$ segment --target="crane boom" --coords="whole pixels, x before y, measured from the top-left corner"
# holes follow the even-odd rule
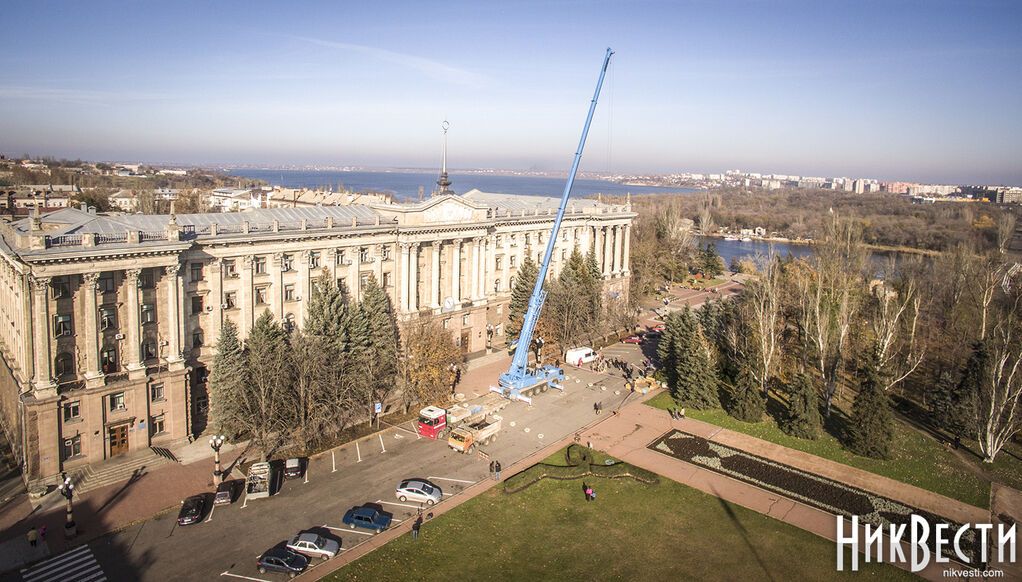
[[[499,387],[490,388],[509,398],[531,401],[522,391],[542,385],[549,385],[558,389],[562,388],[558,382],[564,379],[563,369],[549,365],[538,367],[534,370],[528,370],[528,354],[532,341],[534,331],[547,293],[543,287],[549,268],[557,237],[581,158],[606,73],[613,51],[609,47],[605,55],[594,94],[589,109],[552,229],[523,321],[510,369],[499,377]]]

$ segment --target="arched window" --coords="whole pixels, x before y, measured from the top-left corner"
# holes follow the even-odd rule
[[[500,293],[501,291],[501,280],[497,278],[494,282],[494,292],[496,293]]]
[[[58,354],[54,362],[54,373],[57,378],[68,376],[73,376],[75,373],[73,356],[69,353],[63,352]]]

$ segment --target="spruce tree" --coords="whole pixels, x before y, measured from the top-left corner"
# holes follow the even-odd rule
[[[676,328],[676,336],[673,340],[675,365],[674,384],[669,386],[672,394],[678,402],[696,409],[716,408],[720,406],[718,391],[718,381],[706,339],[703,334],[696,316],[687,305],[680,314]]]
[[[753,374],[750,364],[746,363],[740,367],[735,381],[731,387],[731,392],[727,409],[728,414],[737,419],[746,422],[761,422],[766,409],[766,401]]]
[[[976,391],[975,380],[979,378],[975,373],[980,360],[985,358],[985,354],[978,355],[975,349],[961,380],[956,381],[950,372],[944,370],[939,374],[935,387],[933,403],[933,413],[935,424],[953,439],[959,439],[966,435],[975,422],[975,401]]]
[[[893,416],[887,394],[883,391],[878,371],[874,362],[870,360],[860,369],[862,378],[859,391],[854,400],[848,444],[851,451],[863,456],[881,459],[888,459],[890,452],[890,446],[894,436]]]
[[[210,413],[213,425],[218,433],[232,438],[242,431],[243,427],[238,424],[238,402],[247,380],[247,372],[245,354],[238,336],[238,329],[232,320],[226,318],[217,340],[215,356],[209,378],[209,397]]]
[[[400,337],[396,319],[390,299],[386,292],[378,285],[374,276],[370,275],[363,290],[363,296],[356,315],[351,321],[350,351],[355,354],[354,371],[362,377],[356,381],[369,407],[385,397],[395,384],[399,369],[398,362],[398,355],[400,347]]]
[[[525,257],[514,277],[508,309],[508,321],[504,331],[509,344],[516,340],[523,324],[524,316],[528,308],[528,303],[538,276],[538,266],[532,258],[531,253],[526,252]]]
[[[660,367],[670,388],[677,385],[677,342],[681,325],[681,313],[676,311],[668,314],[664,319],[664,330],[657,345],[657,355]],[[672,394],[675,389],[671,388]]]
[[[789,435],[799,438],[808,439],[816,439],[819,435],[822,421],[818,406],[817,394],[808,375],[804,373],[799,373],[788,387],[788,405],[784,415],[779,424],[782,431]]]
[[[325,268],[320,276],[313,283],[308,305],[306,320],[304,324],[304,331],[311,335],[332,338],[341,338],[346,308],[345,297]]]
[[[723,273],[722,260],[716,249],[715,243],[709,242],[701,252],[701,269],[704,275],[709,278],[715,278],[721,276]]]
[[[583,281],[585,281],[585,287],[589,302],[589,316],[591,320],[590,333],[597,334],[601,332],[601,323],[603,320],[604,305],[603,300],[604,296],[603,279],[599,266],[594,253],[591,250],[585,257],[584,262]]]
[[[240,402],[240,414],[255,445],[269,458],[284,435],[293,428],[294,410],[291,398],[293,387],[292,368],[288,365],[290,351],[287,344],[287,335],[267,309],[255,322],[246,344],[246,356],[248,372],[248,380]]]

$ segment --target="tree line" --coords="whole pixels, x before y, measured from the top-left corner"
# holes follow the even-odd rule
[[[1022,269],[1006,258],[1004,246],[985,249],[964,243],[935,258],[900,255],[879,268],[865,247],[861,222],[832,215],[818,241],[815,255],[805,259],[775,257],[758,261],[759,269],[742,294],[732,300],[715,301],[697,312],[688,309],[670,314],[657,353],[672,394],[681,404],[697,408],[723,407],[732,416],[752,423],[763,419],[769,398],[781,404],[775,418],[782,430],[804,439],[818,436],[822,419],[838,416],[846,420],[838,435],[850,450],[866,456],[887,458],[894,435],[892,401],[922,413],[925,422],[957,444],[961,438],[975,441],[985,461],[992,461],[1022,426]]]

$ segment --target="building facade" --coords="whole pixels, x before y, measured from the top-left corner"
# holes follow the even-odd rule
[[[401,323],[427,316],[439,318],[469,358],[502,345],[512,279],[528,252],[538,260],[545,251],[558,199],[471,192],[461,195],[443,195],[407,205],[375,201],[338,206],[259,209],[241,213],[182,215],[100,215],[73,207],[0,225],[0,281],[7,290],[0,300],[0,341],[5,369],[0,370],[0,419],[23,463],[25,478],[31,483],[51,482],[62,472],[152,446],[175,447],[205,431],[208,400],[205,383],[217,337],[226,319],[235,322],[243,339],[266,309],[286,327],[302,326],[312,284],[325,270],[357,300],[370,275],[386,288]],[[556,275],[575,247],[595,250],[609,295],[627,299],[631,206],[580,200],[570,203],[552,256],[551,275]]]

